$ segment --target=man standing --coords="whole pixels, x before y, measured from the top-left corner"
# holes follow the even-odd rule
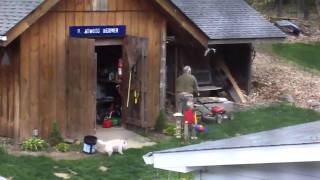
[[[193,93],[199,94],[198,93],[198,86],[196,78],[191,74],[191,67],[189,66],[185,66],[183,69],[183,74],[177,78],[176,83],[176,103],[177,111],[183,113],[186,108],[187,102],[193,102]]]

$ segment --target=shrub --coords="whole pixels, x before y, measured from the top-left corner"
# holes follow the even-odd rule
[[[163,130],[163,133],[170,136],[174,136],[176,132],[176,127],[174,125],[170,124],[166,125],[168,126]]]
[[[160,111],[160,112],[157,119],[155,127],[156,132],[157,131],[162,132],[165,127],[166,127],[167,119],[166,115],[164,111]]]
[[[7,153],[5,146],[0,144],[0,154],[4,154]]]
[[[51,146],[55,146],[64,141],[61,135],[58,124],[55,120],[55,122],[53,124],[51,131],[49,135],[48,141]]]
[[[59,143],[56,147],[58,151],[63,152],[69,152],[70,150],[70,145],[65,143]]]
[[[22,143],[22,149],[28,151],[40,151],[45,150],[48,146],[47,142],[39,138],[31,137],[33,138],[30,138],[26,140]]]

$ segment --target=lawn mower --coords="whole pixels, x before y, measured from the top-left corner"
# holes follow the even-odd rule
[[[214,104],[220,103],[224,103],[222,102],[226,100],[220,98],[220,102],[218,97],[216,100],[216,102],[210,102],[206,103],[200,100],[198,99],[200,98],[195,98],[194,109],[199,119],[201,119],[202,122],[210,124],[211,123],[216,123],[220,124],[227,120],[231,120],[232,118],[232,116],[226,112],[225,108],[221,105],[216,105]]]

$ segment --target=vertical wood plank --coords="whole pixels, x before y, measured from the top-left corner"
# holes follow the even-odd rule
[[[124,24],[128,27],[127,30],[127,34],[132,34],[131,21],[131,13],[129,12],[123,12],[123,24]]]
[[[30,43],[31,48],[30,55],[30,102],[30,122],[29,122],[32,129],[38,129],[40,128],[39,123],[40,120],[39,115],[39,68],[39,50],[40,52],[39,45],[39,25],[37,24],[30,29],[31,31],[30,35],[31,37]]]
[[[111,11],[115,11],[117,6],[116,2],[118,1],[116,0],[108,0],[108,4],[107,7],[108,5],[108,10]]]
[[[61,26],[60,25],[57,18],[57,13],[53,12],[51,16],[50,35],[49,42],[52,46],[52,48],[50,48],[51,52],[52,53],[50,57],[51,63],[50,65],[52,69],[53,70],[51,80],[52,78],[51,89],[50,87],[51,92],[50,92],[52,100],[51,101],[52,104],[51,104],[53,111],[52,115],[50,120],[51,122],[49,126],[49,130],[48,134],[51,131],[53,122],[58,122],[57,115],[59,113],[57,110],[57,96],[58,94],[56,90],[57,87],[60,87],[58,83],[57,82],[57,65],[58,53],[57,38],[61,38],[59,34],[57,34],[57,26]]]
[[[57,110],[56,119],[59,125],[62,135],[66,137],[66,124],[67,120],[66,101],[66,39],[65,32],[66,34],[65,17],[66,13],[58,13],[56,18],[58,23],[59,21],[59,25],[56,26],[56,31],[59,36],[58,37],[56,41],[57,41],[57,54],[56,65],[57,77],[56,82],[57,80],[57,86],[55,87],[57,94],[57,99],[56,103]]]
[[[118,25],[123,25],[124,15],[124,13],[122,12],[116,12],[116,20],[115,24]]]
[[[71,120],[72,109],[73,107],[69,101],[69,98],[70,100],[72,94],[71,93],[68,87],[69,83],[70,83],[69,76],[69,68],[72,68],[69,66],[72,66],[71,62],[69,60],[68,56],[69,56],[71,52],[68,49],[68,38],[66,37],[69,37],[69,26],[71,26],[75,25],[75,14],[73,13],[66,13],[66,18],[65,27],[66,31],[65,35],[66,39],[66,63],[65,61],[66,67],[65,66],[66,70],[66,124],[65,122],[66,128],[66,137],[71,137],[72,132],[73,123]]]
[[[0,120],[0,134],[1,136],[5,136],[6,134],[6,132],[5,132],[7,128],[6,123],[7,119],[6,118],[6,112],[5,114],[6,108],[6,89],[8,85],[6,82],[7,77],[8,75],[5,67],[0,65],[0,85]],[[1,54],[1,58],[4,53]]]
[[[116,21],[116,13],[114,12],[108,12],[108,24],[110,25],[114,25]]]
[[[20,71],[21,73],[20,68],[21,58],[20,60],[21,51],[20,46],[16,45],[16,47],[14,50],[15,54],[14,69],[14,129],[13,131],[15,140],[18,141],[20,137]]]
[[[21,52],[20,63],[21,61],[20,74],[21,85],[20,92],[21,99],[20,124],[20,139],[24,139],[30,137],[31,133],[30,124],[30,105],[29,107],[30,101],[30,53],[29,55],[30,49],[29,50],[30,44],[30,31],[27,31],[22,35],[21,40]]]
[[[16,105],[15,102],[15,78],[19,73],[17,68],[17,64],[19,57],[19,51],[18,44],[14,43],[9,46],[8,51],[10,57],[11,63],[9,67],[6,67],[7,71],[8,84],[8,115],[7,120],[8,124],[7,128],[7,132],[6,136],[9,137],[14,138],[15,118]],[[1,113],[0,114],[0,122],[1,120]],[[1,95],[1,89],[0,91],[0,97]],[[1,97],[0,99],[0,104],[1,102]],[[0,106],[0,110],[1,112],[1,107]],[[2,71],[1,69],[0,67],[0,71]],[[1,87],[1,83],[0,81],[0,85]],[[0,75],[1,77],[1,72]]]
[[[39,55],[40,57],[40,61],[39,66],[40,70],[39,75],[40,75],[39,86],[40,103],[39,108],[40,114],[39,112],[40,124],[41,129],[40,133],[42,137],[46,137],[48,135],[49,129],[50,119],[50,115],[53,111],[50,107],[50,95],[49,93],[51,92],[50,87],[51,87],[50,83],[50,75],[52,75],[52,71],[50,68],[50,62],[49,58],[50,53],[49,44],[49,28],[48,24],[50,20],[50,19],[47,14],[47,16],[46,17],[40,20],[40,44],[41,50]]]

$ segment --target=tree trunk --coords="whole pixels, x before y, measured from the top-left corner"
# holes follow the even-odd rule
[[[315,0],[315,2],[318,14],[320,17],[320,0]]]
[[[283,0],[277,0],[277,17],[282,17],[282,12],[283,4]]]
[[[308,20],[309,18],[309,9],[307,5],[305,0],[300,0],[299,3],[300,8],[303,13],[303,16],[304,20]]]

